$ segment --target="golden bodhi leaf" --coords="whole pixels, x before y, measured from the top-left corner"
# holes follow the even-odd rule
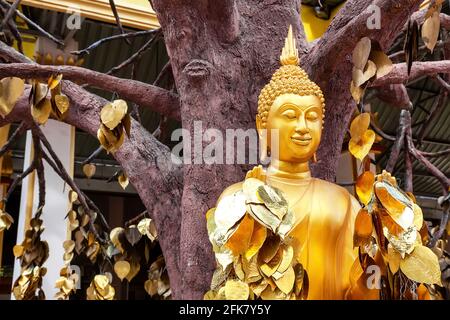
[[[362,244],[364,242],[369,239],[372,234],[373,228],[372,215],[365,209],[360,209],[360,210],[357,215],[355,220],[354,239],[354,246],[358,246]]]
[[[246,213],[245,197],[243,192],[235,192],[237,193],[223,197],[219,202],[216,208],[214,216],[216,227],[222,229],[226,231],[233,227]]]
[[[120,176],[119,174],[118,181],[123,190],[125,190],[129,183],[129,180],[126,174],[124,173],[123,172]]]
[[[249,296],[250,292],[249,285],[244,282],[237,280],[228,280],[225,285],[225,296],[226,300],[247,300]]]
[[[410,279],[419,283],[432,284],[436,284],[442,287],[441,278],[441,274],[438,259],[431,249],[424,246],[417,246],[412,253],[408,255],[400,261],[400,268],[403,273]]]
[[[295,277],[296,279],[294,269],[290,266],[281,278],[275,280],[275,282],[277,286],[283,293],[288,294],[291,292],[294,287]]]
[[[113,130],[120,123],[127,113],[127,103],[123,100],[119,99],[107,104],[102,108],[100,116],[103,124],[111,130]]]
[[[50,90],[52,90],[56,88],[60,83],[63,77],[63,75],[61,74],[57,75],[51,75],[49,79],[48,80],[48,86]]]
[[[371,52],[370,56],[370,60],[372,60],[375,64],[377,69],[376,74],[376,78],[380,78],[388,74],[392,71],[393,67],[392,61],[389,58],[384,52],[375,50]]]
[[[3,118],[8,115],[14,107],[19,98],[22,96],[24,89],[24,82],[22,79],[14,77],[9,77],[7,78],[3,78],[0,82],[0,114]]]
[[[375,133],[371,130],[368,129],[370,124],[370,113],[363,113],[354,118],[350,126],[350,132],[351,138],[349,142],[349,150],[352,155],[361,160],[369,153],[373,144],[375,140]]]
[[[375,76],[377,72],[377,68],[375,64],[375,63],[370,60],[368,60],[366,67],[363,69],[361,69],[354,67],[352,71],[352,80],[355,86],[360,87],[370,79],[374,76]]]
[[[438,39],[440,30],[440,13],[439,11],[435,11],[427,18],[426,19],[422,26],[422,38],[427,48],[432,52],[434,52],[433,51]]]
[[[282,191],[278,188],[267,185],[263,185],[258,187],[256,191],[257,193],[257,197],[262,200],[266,207],[275,215],[276,215],[281,221],[286,214],[288,210],[288,204],[284,196]]]
[[[237,256],[246,251],[249,246],[250,240],[251,240],[254,226],[254,220],[249,216],[251,215],[246,214],[237,227],[235,231],[228,240],[225,245],[229,249],[233,252],[233,254]]]
[[[96,166],[94,164],[88,163],[84,165],[83,166],[83,171],[87,178],[90,179],[95,174],[96,170]]]
[[[124,260],[122,261],[117,261],[114,265],[114,270],[117,275],[121,281],[129,274],[131,267],[129,262]]]
[[[401,258],[400,253],[393,248],[391,244],[389,244],[388,247],[388,261],[389,267],[392,273],[394,274],[399,270]]]
[[[373,185],[375,181],[375,176],[372,172],[368,171],[366,171],[357,178],[356,185],[356,192],[361,202],[365,205],[367,205],[371,199],[373,194]]]
[[[364,89],[358,86],[356,86],[351,80],[350,87],[350,91],[353,98],[357,104],[359,104],[363,95],[364,95]]]
[[[352,57],[352,61],[355,67],[362,70],[365,67],[369,57],[371,50],[371,42],[369,38],[367,37],[362,37],[358,42],[355,47],[353,51]]]
[[[0,210],[0,232],[4,231],[5,229],[8,230],[11,226],[14,221],[14,219],[7,213]]]
[[[70,202],[71,203],[75,202],[78,198],[78,194],[75,191],[71,190],[70,189],[68,197]]]
[[[245,257],[248,261],[249,260],[258,252],[263,245],[267,235],[267,230],[264,226],[257,222],[255,222],[254,225],[252,236],[247,250],[245,253]]]

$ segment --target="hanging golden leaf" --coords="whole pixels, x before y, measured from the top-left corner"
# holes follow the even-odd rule
[[[66,95],[61,94],[54,96],[54,100],[59,112],[58,116],[60,117],[66,113],[69,108],[70,104],[69,99]]]
[[[55,89],[60,83],[63,77],[63,75],[61,74],[57,75],[51,75],[51,76],[48,80],[48,88],[51,90]]]
[[[129,243],[133,246],[141,239],[142,235],[136,226],[137,225],[132,225],[125,229],[125,236]]]
[[[352,58],[353,65],[357,68],[363,70],[365,67],[371,51],[371,40],[367,37],[362,37],[358,42],[355,47],[353,51]]]
[[[89,179],[95,175],[96,170],[96,166],[94,164],[88,163],[84,165],[83,166],[83,171],[87,178]]]
[[[225,232],[232,228],[236,223],[242,219],[246,212],[245,197],[243,192],[237,192],[233,194],[223,197],[219,202],[216,208],[214,216],[216,227],[225,231]]]
[[[373,194],[373,185],[375,181],[375,176],[372,172],[368,171],[366,171],[357,178],[356,185],[356,192],[361,202],[365,205],[367,205],[371,199]]]
[[[120,176],[119,174],[118,181],[123,190],[125,190],[129,183],[129,181],[127,175],[124,173],[123,172]]]
[[[23,255],[24,251],[24,247],[21,245],[15,245],[13,248],[13,253],[15,258],[19,258]]]
[[[391,244],[389,244],[388,247],[388,255],[387,260],[388,258],[388,264],[391,271],[394,275],[399,269],[400,265],[401,257],[399,252],[393,248]]]
[[[66,253],[71,253],[75,248],[75,241],[71,240],[67,240],[63,242],[63,247]]]
[[[14,107],[18,100],[22,96],[24,89],[24,82],[22,79],[14,77],[8,77],[0,80],[0,114],[3,118],[7,116],[11,111]]]
[[[258,179],[254,178],[246,178],[242,186],[242,190],[244,195],[247,202],[248,203],[253,203],[264,204],[263,200],[258,197],[257,192],[257,191],[260,186],[264,186],[264,182]]]
[[[100,116],[102,122],[105,126],[111,130],[115,129],[119,123],[120,123],[127,113],[127,108],[128,110],[127,103],[123,100],[119,99],[107,104],[102,108]]]
[[[9,214],[5,212],[0,209],[0,232],[4,231],[5,229],[8,230],[14,222],[14,219]]]
[[[108,153],[117,151],[123,143],[125,134],[124,133],[123,127],[120,123],[114,130],[111,130],[105,126],[106,125],[101,124],[99,129],[97,132],[97,137],[101,145],[106,149]]]
[[[358,139],[351,138],[350,142],[349,143],[349,149],[350,153],[358,159],[363,160],[367,155],[370,151],[375,140],[375,134],[372,130],[368,130]]]
[[[124,250],[120,241],[119,238],[125,231],[122,227],[117,227],[110,231],[110,239],[114,246],[123,253],[124,251]]]
[[[263,226],[257,222],[256,223],[255,221],[251,239],[247,249],[245,253],[245,257],[248,261],[249,260],[258,252],[263,245],[266,238],[267,233],[267,229]]]
[[[430,284],[436,284],[442,287],[441,278],[441,274],[439,265],[437,257],[430,249],[424,246],[417,246],[412,253],[406,256],[400,263],[400,268],[403,273],[410,279],[419,283]]]
[[[389,58],[384,52],[376,50],[375,50],[371,52],[370,56],[370,60],[371,60],[375,63],[377,71],[376,72],[376,77],[377,79],[382,77],[388,74],[392,71],[393,67],[393,63],[392,62]]]
[[[354,239],[354,247],[359,246],[367,242],[370,238],[372,234],[373,230],[372,215],[365,209],[360,209],[357,215],[355,220]]]
[[[293,290],[295,279],[295,275],[293,267],[289,267],[282,277],[276,280],[275,281],[275,282],[277,286],[283,293],[288,294]]]
[[[237,280],[228,280],[225,285],[225,296],[226,300],[247,300],[249,296],[250,291],[248,285],[244,282]]]
[[[417,288],[416,293],[417,291],[418,300],[431,300],[431,296],[426,286],[422,283]]]
[[[114,270],[117,275],[121,281],[128,275],[131,269],[131,267],[128,261],[123,260],[121,261],[117,261],[114,265]]]
[[[350,91],[353,98],[357,104],[359,104],[363,95],[365,90],[364,89],[360,87],[355,85],[353,81],[351,81],[350,86]]]
[[[439,37],[440,27],[440,15],[439,11],[434,11],[430,17],[426,18],[425,22],[423,23],[421,31],[422,31],[422,38],[427,48],[428,48],[432,53],[437,42]]]
[[[134,258],[132,258],[130,262],[130,271],[126,277],[129,282],[139,273],[140,269],[140,263]]]
[[[405,230],[413,224],[414,220],[414,213],[412,207],[413,203],[407,195],[403,193],[400,189],[395,187],[388,183],[384,182],[375,182],[375,193],[378,199],[389,214],[393,218],[395,222],[399,225]]]
[[[281,220],[286,214],[288,210],[288,204],[283,193],[280,189],[265,184],[258,187],[256,192],[258,199],[260,199],[271,212]]]
[[[252,236],[254,225],[254,220],[249,216],[251,215],[246,214],[239,224],[234,232],[228,240],[225,245],[229,249],[233,252],[233,254],[237,256],[246,251],[249,246],[250,241]]]
[[[73,202],[77,201],[78,197],[78,195],[75,191],[71,190],[70,189],[68,196],[70,204],[71,203],[75,203]]]
[[[368,60],[367,64],[364,69],[360,69],[355,67],[353,67],[352,74],[352,80],[353,84],[357,87],[361,87],[364,84],[374,76],[376,75],[377,69],[375,63],[369,60]]]

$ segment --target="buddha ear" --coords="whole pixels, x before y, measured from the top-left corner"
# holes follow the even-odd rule
[[[262,118],[258,115],[256,115],[256,126],[259,138],[259,154],[260,162],[263,163],[267,160],[268,152],[268,142],[267,129],[263,128]]]
[[[267,138],[265,134],[264,133],[265,130],[263,130],[262,125],[262,120],[258,113],[256,116],[256,127],[258,134],[259,138],[261,139],[265,139]]]

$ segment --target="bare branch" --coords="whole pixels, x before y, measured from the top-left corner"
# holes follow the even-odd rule
[[[37,165],[35,161],[33,161],[28,168],[24,171],[17,177],[14,180],[10,186],[6,195],[3,199],[4,202],[7,202],[9,198],[19,183],[27,176],[35,170],[36,166]]]
[[[450,149],[445,149],[447,150],[444,150],[436,152],[426,152],[418,150],[418,152],[422,155],[426,157],[439,157],[441,156],[450,154]]]
[[[38,25],[32,21],[18,10],[15,10],[15,13],[29,25],[33,27],[39,31],[42,35],[62,46],[64,46],[64,42],[56,38],[52,35],[43,29]],[[13,6],[4,0],[0,0],[0,3],[9,8]]]
[[[167,62],[161,70],[157,77],[153,83],[154,86],[158,86],[163,77],[168,73],[171,73],[172,71],[172,67],[170,62],[171,61]]]
[[[111,8],[116,21],[117,26],[122,34],[125,34],[123,27],[121,23],[120,18],[118,14],[117,9],[115,5],[114,0],[109,0],[110,6]],[[124,38],[125,42],[129,45],[131,45],[131,43],[129,39],[128,38]]]
[[[81,163],[83,165],[91,163],[101,152],[105,150],[102,146],[99,146],[92,154]]]
[[[19,126],[10,137],[6,143],[1,147],[0,152],[0,157],[1,157],[6,153],[4,152],[8,151],[11,146],[11,145],[15,140],[15,139],[23,134],[27,129],[26,123],[22,121]]]
[[[38,178],[39,194],[38,211],[37,209],[36,218],[40,217],[43,211],[42,210],[45,205],[46,188],[44,168],[42,160],[42,147],[40,143],[39,137],[37,137],[33,132],[32,136],[34,149],[34,160],[36,164],[36,170]]]
[[[392,147],[390,156],[386,166],[387,171],[392,173],[393,170],[397,161],[401,150],[405,143],[405,141],[404,136],[405,138],[406,120],[407,115],[410,112],[406,110],[402,110],[400,115],[399,126],[397,129],[397,133],[394,144]]]
[[[428,132],[431,124],[435,122],[436,118],[439,116],[446,106],[447,96],[447,92],[445,91],[438,97],[440,98],[436,99],[431,109],[424,120],[424,122],[420,129],[420,130],[417,137],[418,142],[417,140],[418,145],[420,145]]]
[[[113,74],[119,71],[125,67],[135,62],[140,60],[144,52],[152,48],[155,43],[155,40],[159,38],[159,33],[157,33],[148,41],[136,52],[130,57],[119,65],[114,67],[107,72],[105,73],[108,74]]]
[[[134,102],[143,107],[147,107],[156,112],[158,112],[176,120],[180,120],[180,104],[178,96],[164,89],[147,84],[139,81],[127,79],[119,78],[76,66],[53,66],[33,64],[33,65],[21,63],[13,63],[11,64],[0,64],[0,77],[13,76],[23,78],[35,78],[48,79],[51,75],[62,74],[65,79],[74,81],[87,83],[95,87],[108,91],[117,93],[120,97]]]
[[[127,38],[131,38],[149,35],[154,34],[160,30],[161,29],[156,29],[154,30],[150,30],[140,31],[122,34],[116,35],[110,37],[104,38],[95,42],[86,48],[81,50],[76,51],[72,51],[71,54],[75,55],[79,55],[90,54],[92,50],[105,43],[110,41]]]
[[[0,30],[3,30],[15,13],[21,1],[22,0],[15,0],[14,2],[9,8],[0,26]]]
[[[443,60],[439,61],[431,61],[421,62],[417,61],[413,62],[412,69],[408,78],[407,71],[407,67],[405,63],[394,64],[392,71],[387,75],[376,80],[369,86],[373,87],[377,87],[382,86],[389,84],[400,83],[406,83],[414,80],[420,77],[425,76],[430,76],[435,75],[441,73],[450,73],[450,60]]]

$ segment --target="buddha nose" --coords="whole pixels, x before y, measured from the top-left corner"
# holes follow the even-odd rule
[[[303,134],[301,135],[309,133],[309,129],[307,125],[304,117],[299,117],[297,124],[295,129],[296,133]]]

